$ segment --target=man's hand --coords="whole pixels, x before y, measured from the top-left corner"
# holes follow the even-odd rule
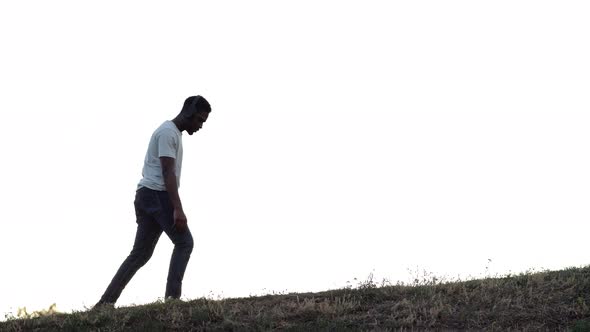
[[[184,233],[188,229],[187,224],[187,219],[182,208],[175,208],[173,213],[174,219],[174,226],[177,231],[181,233]]]

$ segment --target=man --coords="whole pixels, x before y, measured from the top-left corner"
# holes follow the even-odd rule
[[[182,132],[186,131],[190,136],[201,129],[211,110],[210,104],[202,96],[193,96],[186,99],[180,113],[172,120],[165,121],[152,135],[148,147],[143,167],[142,178],[138,185],[134,202],[136,215],[137,231],[132,251],[119,268],[105,292],[95,307],[108,306],[114,306],[122,291],[134,275],[151,257],[160,236],[164,231],[174,244],[174,248],[170,263],[165,294],[165,299],[179,299],[181,295],[182,280],[193,248],[193,239],[187,224],[187,218],[183,210],[178,191],[180,180],[183,153],[182,144]]]

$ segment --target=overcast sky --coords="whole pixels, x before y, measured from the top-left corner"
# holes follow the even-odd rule
[[[557,269],[588,264],[590,101],[590,45],[588,41],[590,5],[582,1],[339,1],[104,1],[3,1],[0,5],[0,130],[3,185],[0,242],[0,313],[15,311],[20,305],[36,310],[57,302],[58,310],[78,310],[96,303],[132,247],[136,229],[133,201],[150,135],[163,121],[174,118],[186,97],[200,93],[210,101],[213,110],[202,131],[192,136],[184,135],[184,159],[180,194],[196,244],[184,278],[183,298],[248,296],[268,292],[302,292],[340,288],[373,272],[377,280],[408,281],[413,271],[422,270],[451,278],[497,274],[535,269]],[[173,246],[163,234],[151,260],[131,280],[116,305],[149,303],[164,295],[168,265]]]

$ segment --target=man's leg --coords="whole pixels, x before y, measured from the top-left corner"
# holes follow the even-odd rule
[[[162,232],[159,224],[146,212],[145,203],[150,203],[149,192],[143,192],[143,195],[137,192],[135,204],[137,219],[137,230],[135,240],[132,251],[119,268],[105,292],[102,296],[98,304],[110,303],[114,304],[117,300],[125,287],[138,270],[149,261],[153,253],[155,247]],[[144,195],[148,195],[147,199],[143,198]]]
[[[171,297],[176,299],[180,298],[182,290],[182,282],[186,268],[188,264],[194,245],[192,234],[188,228],[184,233],[179,233],[175,231],[167,232],[168,236],[174,244],[174,248],[171,257],[166,286],[165,298]]]
[[[185,271],[194,246],[193,238],[189,229],[182,233],[176,231],[174,227],[173,209],[167,192],[160,192],[163,213],[156,218],[157,221],[173,243],[174,247],[169,268],[166,287],[165,298],[171,297],[176,299],[180,298],[182,290],[182,283]]]

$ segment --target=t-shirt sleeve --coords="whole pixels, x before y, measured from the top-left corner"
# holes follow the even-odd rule
[[[168,157],[175,158],[177,157],[178,143],[176,135],[175,136],[173,132],[163,131],[158,138],[158,157]]]

